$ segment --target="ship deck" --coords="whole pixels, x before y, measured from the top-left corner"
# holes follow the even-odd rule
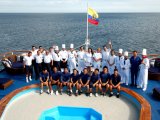
[[[78,106],[83,105],[81,106],[92,107],[91,105],[94,105],[95,105],[95,108],[102,112],[104,111],[102,110],[106,110],[107,115],[108,118],[114,120],[113,117],[108,117],[108,115],[109,116],[113,116],[107,107],[109,105],[113,104],[116,106],[111,106],[111,108],[116,108],[123,107],[124,113],[118,114],[120,115],[125,113],[126,111],[126,116],[127,116],[124,120],[128,117],[131,116],[136,116],[127,119],[133,120],[137,119],[139,115],[138,114],[140,113],[132,112],[131,111],[137,111],[138,108],[132,104],[131,105],[130,99],[132,99],[132,97],[125,97],[125,95],[123,93],[122,95],[120,98],[120,99],[113,97],[110,99],[107,95],[106,98],[105,98],[101,96],[97,97],[97,98],[93,96],[92,98],[88,98],[85,96],[73,97],[75,96],[69,97],[68,95],[68,98],[65,94],[61,96],[57,96],[53,95],[53,97],[45,94],[41,96],[36,92],[30,94],[35,101],[42,101],[46,99],[49,103],[44,106],[42,104],[43,108],[50,108],[55,105],[72,105],[75,106],[77,102],[74,101],[78,99],[83,103],[77,104]],[[122,86],[134,91],[145,98],[150,104],[151,106],[151,110],[152,120],[158,120],[160,117],[160,106],[159,101],[152,97],[152,92],[153,88],[158,87],[160,86],[160,81],[150,80],[149,81],[148,88],[146,92],[144,92],[140,89],[135,88],[128,86],[130,87]],[[25,75],[9,75],[4,71],[3,71],[0,73],[0,77],[4,77],[13,79],[14,81],[14,82],[11,86],[4,90],[0,90],[0,99],[1,99],[13,91],[19,88],[30,85],[34,84],[39,83],[39,81],[33,80],[32,82],[28,83],[25,82]],[[100,102],[98,101],[101,101],[105,104],[106,108],[103,108],[103,106],[97,105],[97,109],[96,107],[96,104]],[[14,111],[19,111],[15,108],[14,104],[10,109]],[[26,103],[28,100],[28,103],[30,99],[27,95],[25,99]],[[117,113],[120,109],[114,110],[116,109],[113,109],[112,114],[115,112]],[[93,104],[90,105],[85,103],[91,102],[94,101]],[[17,101],[21,102],[25,100],[20,99]],[[20,103],[18,107],[24,107]],[[64,101],[65,98],[65,102],[59,102],[60,101],[58,100]],[[55,104],[54,100],[59,103]],[[30,109],[32,109],[32,106],[30,106]],[[132,108],[130,109],[126,109],[130,107]],[[131,113],[130,112],[134,114],[130,115],[129,114]],[[41,106],[40,102],[38,105]],[[18,104],[16,105],[16,101],[15,103],[16,107]],[[11,111],[7,114],[11,113]],[[32,101],[31,104],[33,104]],[[40,112],[36,113],[39,114],[39,113]],[[26,112],[28,111],[23,111]]]

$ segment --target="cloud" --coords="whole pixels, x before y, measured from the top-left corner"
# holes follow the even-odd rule
[[[0,12],[86,12],[86,0],[0,0]],[[91,6],[99,12],[160,12],[160,4],[159,0],[87,0],[89,1],[89,5]]]

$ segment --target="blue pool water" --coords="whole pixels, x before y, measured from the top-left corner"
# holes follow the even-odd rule
[[[59,106],[57,107],[56,107],[46,110],[43,112],[42,113],[39,119],[40,120],[102,120],[102,114],[99,113],[93,109],[92,108],[72,107]]]

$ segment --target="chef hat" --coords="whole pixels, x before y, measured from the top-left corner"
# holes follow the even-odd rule
[[[143,49],[142,51],[142,55],[147,55],[147,49]]]
[[[74,48],[74,44],[70,44],[70,48]]]
[[[121,53],[122,55],[123,49],[119,49],[119,53]]]
[[[59,50],[59,47],[57,46],[55,46],[55,50]]]
[[[62,44],[62,48],[64,49],[65,48],[65,44]]]
[[[128,52],[126,50],[124,53],[124,56],[128,56]]]

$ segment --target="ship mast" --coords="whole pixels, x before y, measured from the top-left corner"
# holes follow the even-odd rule
[[[90,41],[88,31],[88,0],[87,1],[87,29],[86,33],[87,31],[86,36],[85,44],[85,48],[87,51],[90,45]]]

